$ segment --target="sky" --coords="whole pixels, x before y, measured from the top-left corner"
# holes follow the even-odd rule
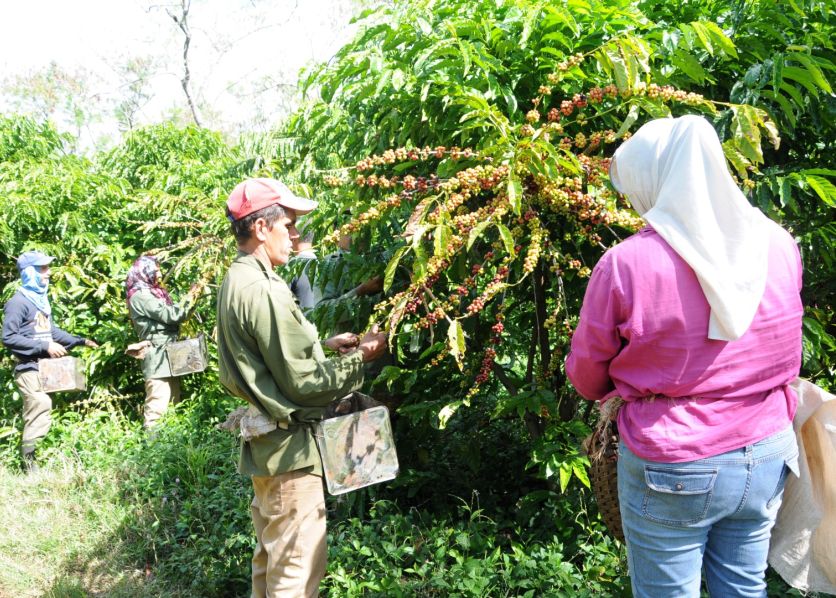
[[[44,70],[53,62],[62,70],[85,79],[89,94],[82,103],[82,109],[103,113],[99,120],[78,133],[90,138],[85,143],[93,143],[97,137],[118,135],[118,121],[107,112],[130,93],[128,83],[138,78],[124,70],[130,60],[143,60],[147,65],[143,92],[147,95],[136,115],[140,124],[158,121],[176,111],[189,116],[181,81],[183,74],[183,35],[168,13],[181,11],[180,0],[159,3],[152,0],[6,0],[0,6],[0,111],[8,111],[29,100],[7,92],[10,83]],[[361,10],[359,0],[191,0],[189,18],[192,40],[189,53],[192,92],[202,124],[233,134],[242,130],[265,129],[277,122],[293,105],[297,98],[294,87],[301,67],[329,59],[356,29],[348,23],[353,15]]]

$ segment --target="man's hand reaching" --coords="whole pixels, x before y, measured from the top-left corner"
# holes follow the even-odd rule
[[[365,296],[374,294],[380,292],[383,287],[383,279],[379,276],[374,276],[357,286],[355,290],[357,296]]]
[[[359,343],[358,348],[363,354],[363,361],[366,362],[372,361],[380,357],[386,351],[387,345],[387,337],[385,333],[381,333],[377,324],[374,324],[370,331],[365,334]]]
[[[346,354],[351,352],[357,348],[360,341],[359,336],[349,332],[336,335],[324,341],[323,344],[329,348],[341,354]]]

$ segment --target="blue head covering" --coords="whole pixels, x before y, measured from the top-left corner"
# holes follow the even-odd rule
[[[17,264],[22,282],[21,293],[41,311],[47,315],[51,315],[51,307],[47,296],[48,280],[44,279],[38,271],[38,267],[49,265],[55,258],[36,250],[30,250],[20,255],[17,260]]]
[[[20,292],[29,300],[41,311],[47,315],[51,315],[51,307],[47,296],[48,284],[48,280],[44,279],[35,266],[27,266],[20,271],[22,283]]]

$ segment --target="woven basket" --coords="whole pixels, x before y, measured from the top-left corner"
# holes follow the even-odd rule
[[[603,520],[611,535],[615,538],[623,542],[624,538],[619,504],[617,474],[618,434],[614,422],[598,427],[586,440],[585,444],[590,461],[590,483]]]

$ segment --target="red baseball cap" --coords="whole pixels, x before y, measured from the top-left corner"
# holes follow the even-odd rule
[[[291,192],[289,188],[278,180],[267,178],[255,178],[246,180],[238,184],[229,195],[227,202],[227,207],[232,218],[238,220],[256,211],[274,204],[294,210],[299,215],[307,214],[316,208],[318,202],[297,196]]]

